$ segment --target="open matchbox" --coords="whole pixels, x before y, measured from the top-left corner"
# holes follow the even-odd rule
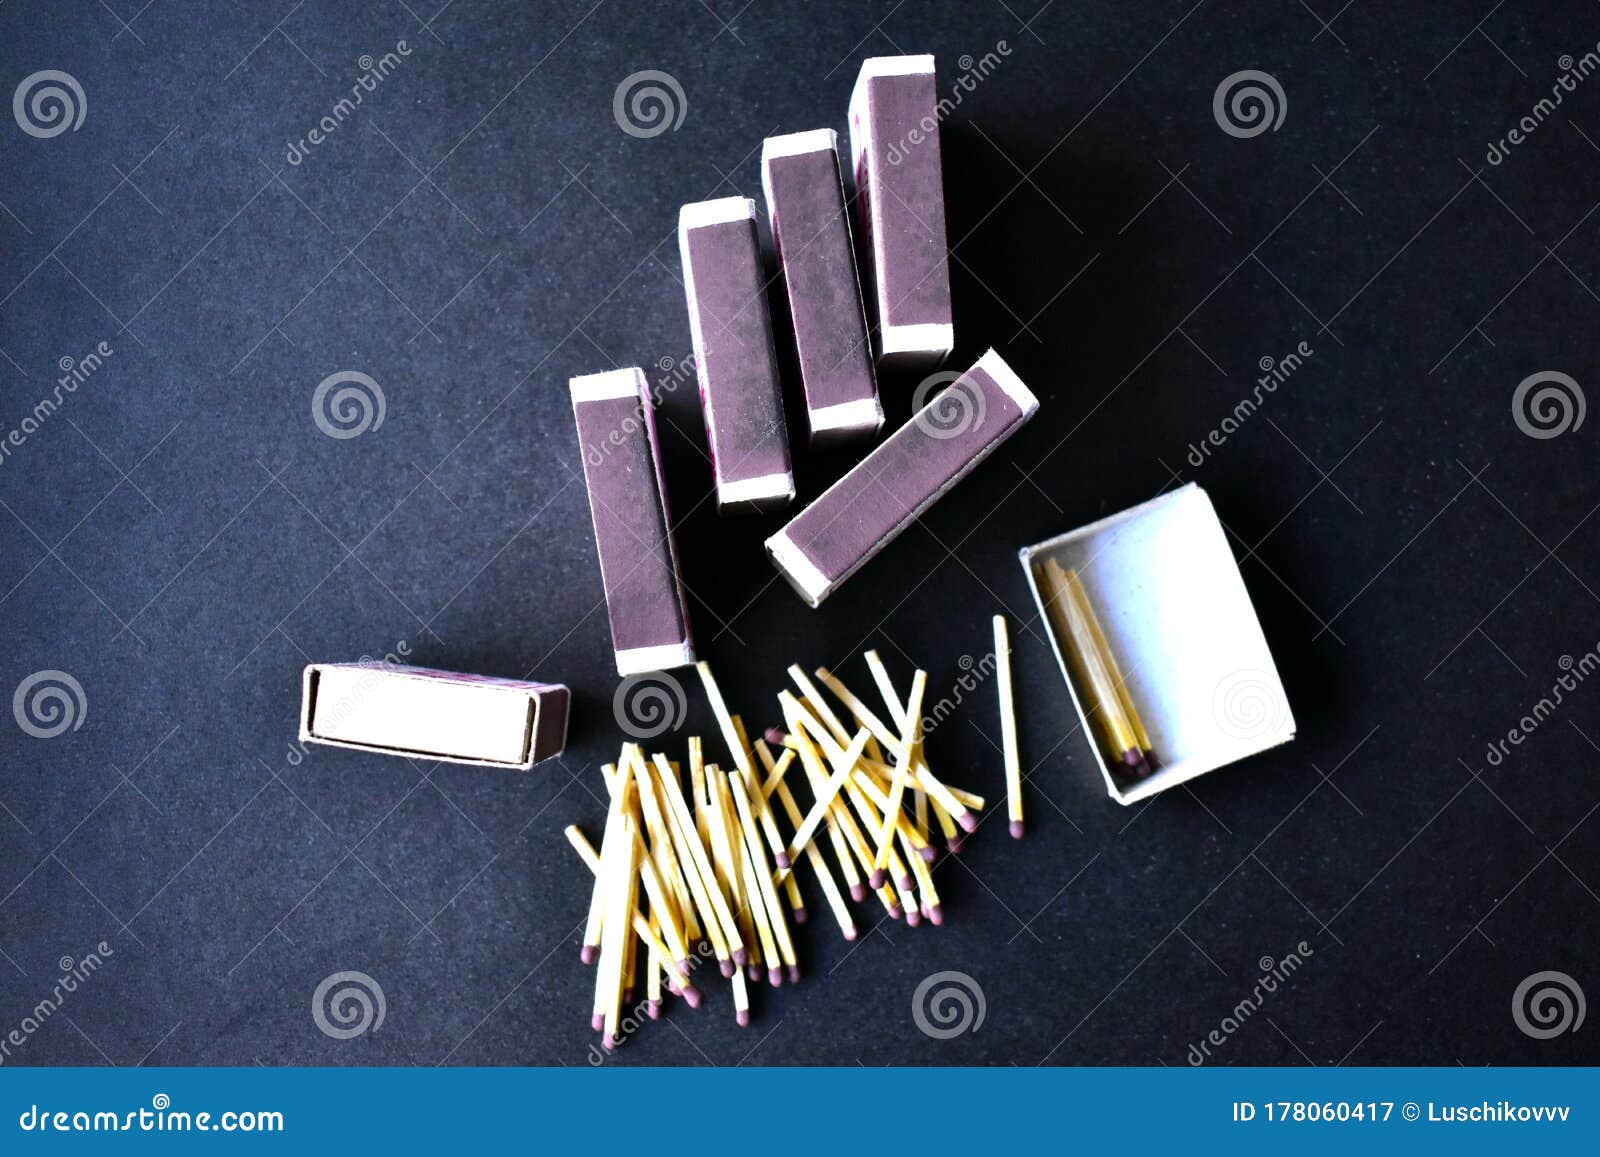
[[[370,752],[520,770],[563,752],[570,694],[564,685],[527,682],[414,667],[363,663],[312,664],[304,670],[300,740]]]
[[[1220,522],[1207,494],[1192,482],[1176,491],[1022,550],[1018,554],[1084,732],[1112,798],[1127,806],[1218,768],[1293,740],[1296,726],[1279,675]],[[1111,772],[1085,709],[1086,693],[1075,683],[1035,568],[1049,558],[1078,573],[1126,681],[1127,690],[1149,733],[1156,768],[1147,779],[1132,782]]]

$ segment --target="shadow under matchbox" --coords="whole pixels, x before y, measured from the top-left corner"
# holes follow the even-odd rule
[[[849,126],[856,191],[857,238],[863,252],[862,262],[878,366],[924,368],[942,361],[953,349],[953,326],[934,58],[930,55],[867,58],[863,65],[849,101]]]
[[[680,575],[654,425],[654,409],[643,372],[637,367],[571,378],[570,389],[617,667],[622,676],[685,665],[695,661],[686,597]]]
[[[789,505],[795,493],[779,375],[766,296],[754,201],[741,196],[682,205],[679,220],[679,239],[690,325],[719,513],[727,514],[774,509]]]
[[[1038,407],[1037,399],[993,348],[785,526],[765,542],[775,566],[813,608],[1030,419]]]
[[[301,741],[407,757],[524,770],[564,751],[570,694],[564,685],[536,683],[389,664],[344,663],[309,665],[303,675]]]
[[[829,446],[870,438],[882,427],[884,416],[878,394],[837,148],[837,134],[830,128],[766,138],[762,156],[762,182],[775,249],[789,307],[812,446]]]

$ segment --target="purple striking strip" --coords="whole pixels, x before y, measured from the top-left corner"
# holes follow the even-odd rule
[[[659,462],[651,402],[641,369],[629,369],[571,378],[570,386],[618,670],[623,675],[684,665],[694,661],[685,596],[679,572]]]
[[[763,147],[763,186],[775,247],[789,303],[812,446],[835,445],[873,436],[883,424],[883,413],[878,396],[837,151],[837,135],[831,128],[768,138]]]
[[[753,200],[736,197],[684,205],[680,211],[679,236],[691,330],[720,513],[779,508],[792,501],[794,490],[779,377],[766,298]]]
[[[959,376],[862,461],[765,543],[773,563],[813,608],[1033,416],[1039,403],[995,350],[990,350],[967,372]]]

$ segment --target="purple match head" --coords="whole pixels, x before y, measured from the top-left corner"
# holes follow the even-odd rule
[[[698,1008],[702,1005],[703,996],[701,992],[696,986],[690,984],[684,986],[682,992],[683,997],[690,1008]]]
[[[1009,829],[1011,837],[1015,839],[1022,839],[1025,833],[1025,828],[1024,821],[1020,820],[1012,820],[1009,824]]]
[[[978,821],[971,811],[964,811],[955,817],[957,823],[964,831],[970,834],[976,832],[978,825]]]
[[[887,871],[879,869],[874,869],[871,873],[868,880],[869,886],[875,890],[883,887],[887,880]]]
[[[776,866],[780,869],[786,869],[790,867],[792,862],[786,851],[780,851],[775,854],[775,860]]]
[[[774,726],[766,729],[764,735],[768,743],[774,746],[782,746],[789,737],[781,728]]]
[[[844,940],[853,942],[858,938],[858,930],[853,923],[847,927],[843,929]]]
[[[888,910],[888,914],[892,919],[899,920],[903,918],[904,912],[902,908],[898,903],[893,903]]]
[[[724,978],[731,978],[734,974],[736,967],[733,961],[727,959],[719,960],[719,971]]]
[[[675,996],[681,995],[681,989],[678,983],[675,979],[669,979],[666,986],[669,993]]]
[[[938,853],[936,849],[930,844],[925,844],[918,850],[921,857],[925,863],[932,864],[936,861]]]
[[[900,890],[904,892],[912,892],[915,888],[915,880],[909,875],[898,878],[897,885]]]
[[[736,1022],[739,1027],[747,1027],[750,1022],[750,1015],[747,1009],[736,1010]]]
[[[614,1051],[621,1043],[621,1038],[613,1034],[608,1034],[603,1037],[602,1043],[606,1051]]]
[[[859,882],[851,883],[849,890],[852,901],[860,902],[865,898],[866,892],[862,885]]]
[[[960,836],[952,836],[947,842],[947,846],[950,853],[955,854],[960,854],[964,845],[964,839]]]
[[[747,967],[747,974],[748,980],[754,983],[759,983],[761,979],[761,969],[759,965],[750,963]]]
[[[919,911],[924,918],[930,918],[930,906],[925,902],[919,903]]]
[[[770,986],[776,988],[781,986],[783,982],[783,972],[781,968],[775,967],[769,967],[767,978]]]
[[[801,977],[801,972],[798,964],[786,966],[786,975],[787,979],[790,984],[799,984]]]
[[[661,1005],[661,1001],[657,1000],[648,1000],[646,1004],[646,1013],[649,1018],[653,1020],[659,1019]]]
[[[942,905],[938,904],[930,905],[928,914],[928,918],[934,926],[941,926],[944,921],[944,914]]]
[[[920,924],[922,917],[917,908],[913,907],[907,907],[904,912],[905,923],[910,927],[916,927]]]
[[[740,966],[745,965],[748,961],[748,950],[742,946],[733,950],[732,957],[733,963]]]
[[[802,925],[807,923],[809,917],[807,909],[802,906],[793,909],[793,920],[796,925]]]
[[[580,956],[581,962],[585,965],[592,965],[596,959],[599,951],[595,945],[585,944],[580,948]]]
[[[602,1031],[604,1027],[604,1015],[598,1012],[593,1014],[591,1024],[593,1031]]]

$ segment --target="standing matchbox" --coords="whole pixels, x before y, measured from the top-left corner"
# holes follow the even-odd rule
[[[1295,721],[1273,659],[1222,526],[1208,495],[1193,482],[1158,498],[1019,551],[1019,557],[1068,688],[1071,700],[1111,797],[1127,806],[1228,764],[1293,740]],[[1069,643],[1057,628],[1045,573],[1052,561],[1078,578],[1122,678],[1124,690],[1148,734],[1152,772],[1135,780],[1112,766],[1095,737],[1093,694],[1069,660]]]
[[[718,510],[724,514],[769,510],[789,505],[795,494],[779,374],[766,296],[754,201],[743,196],[682,205],[679,218],[679,240],[691,331],[704,418],[711,454]]]
[[[817,607],[827,595],[869,560],[1031,418],[1039,406],[1036,398],[993,348],[962,374],[764,544],[776,567],[810,606]]]
[[[654,407],[642,369],[635,367],[571,378],[570,387],[617,669],[624,676],[690,664],[695,659],[684,589],[678,563],[654,423]]]
[[[570,693],[564,685],[529,682],[381,663],[310,664],[304,671],[300,737],[302,741],[414,758],[523,770],[564,751]]]
[[[821,129],[767,138],[762,149],[762,183],[776,254],[788,302],[812,447],[824,447],[872,438],[883,424],[884,416],[878,395],[834,129]]]
[[[879,367],[926,368],[943,360],[953,350],[953,325],[934,57],[928,55],[868,58],[863,64],[851,96],[848,117],[856,191],[856,214]]]

